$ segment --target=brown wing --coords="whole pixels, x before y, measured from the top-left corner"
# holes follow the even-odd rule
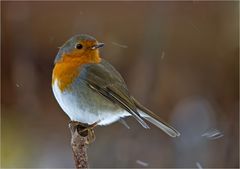
[[[121,76],[107,61],[103,60],[98,64],[90,64],[84,65],[81,69],[80,78],[85,81],[88,86],[92,89],[100,94],[115,104],[116,104],[127,111],[145,128],[149,128],[149,126],[147,125],[139,114],[136,106],[133,99],[130,97],[126,84]]]

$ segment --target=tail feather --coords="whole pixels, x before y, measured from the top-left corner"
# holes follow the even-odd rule
[[[175,129],[162,121],[156,120],[156,119],[141,111],[140,110],[140,115],[145,119],[156,126],[161,129],[167,134],[172,137],[175,137],[180,136],[180,133]]]
[[[167,134],[172,137],[175,137],[180,136],[180,133],[175,129],[173,127],[166,123],[158,116],[148,109],[146,108],[142,105],[135,99],[133,97],[133,101],[134,100],[139,112],[140,116],[142,117],[159,128],[161,129]]]

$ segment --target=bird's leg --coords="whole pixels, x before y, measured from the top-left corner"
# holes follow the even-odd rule
[[[83,132],[87,130],[92,130],[96,127],[99,122],[100,121],[98,121],[94,123],[89,125],[90,124],[82,124],[82,125],[84,128],[80,131]]]

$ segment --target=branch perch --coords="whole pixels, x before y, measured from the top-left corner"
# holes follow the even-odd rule
[[[69,123],[69,127],[71,132],[71,143],[74,159],[76,168],[79,169],[86,168],[90,167],[88,165],[88,159],[87,150],[89,142],[88,138],[89,132],[88,130],[83,130],[87,128],[86,127],[85,125],[78,122],[72,121]]]

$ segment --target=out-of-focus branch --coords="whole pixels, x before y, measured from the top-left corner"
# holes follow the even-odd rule
[[[88,159],[87,150],[89,141],[88,140],[88,131],[81,132],[82,129],[84,129],[83,125],[81,123],[77,122],[70,121],[69,126],[71,133],[71,144],[74,158],[75,162],[75,165],[77,169],[84,168],[88,168]]]

